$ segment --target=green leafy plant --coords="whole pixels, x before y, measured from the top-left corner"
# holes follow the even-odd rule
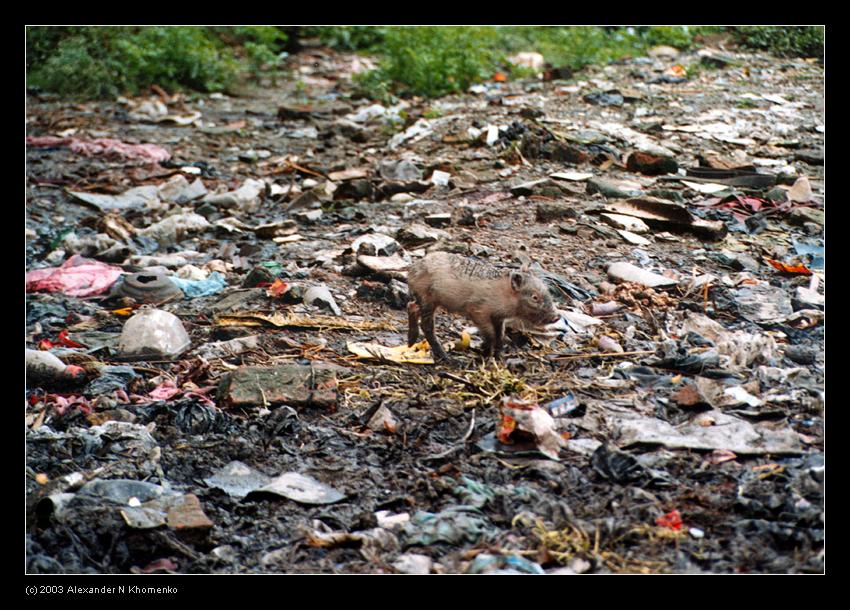
[[[112,97],[121,93],[136,94],[154,84],[173,89],[187,88],[205,91],[223,90],[235,77],[239,64],[223,43],[206,28],[190,27],[31,27],[26,30],[27,50],[28,86],[76,97]]]
[[[327,26],[323,27],[311,27],[303,29],[305,37],[318,37],[321,42],[326,45],[342,51],[377,50],[384,41],[387,31],[391,28],[383,27],[361,26]]]
[[[494,28],[476,27],[396,27],[387,29],[383,46],[384,56],[377,72],[378,80],[392,82],[400,92],[431,97],[435,97],[464,90],[472,84],[488,76],[496,63],[497,53],[494,49],[497,38]],[[368,77],[363,77],[360,82],[368,82]]]
[[[269,73],[271,77],[272,85],[276,85],[276,75],[282,61],[281,55],[277,54],[264,44],[249,41],[244,45],[249,61],[250,71],[255,81],[259,82],[261,74],[265,72]]]
[[[766,50],[778,56],[785,57],[811,57],[824,58],[824,27],[803,26],[763,27],[748,26],[742,27],[729,28],[738,43],[747,48]]]

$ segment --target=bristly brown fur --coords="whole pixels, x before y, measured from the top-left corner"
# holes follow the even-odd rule
[[[436,360],[446,359],[447,355],[434,335],[434,316],[438,308],[463,315],[477,325],[483,337],[485,355],[499,357],[505,319],[518,318],[535,325],[550,323],[558,318],[546,286],[538,277],[523,270],[500,270],[484,262],[444,252],[434,252],[412,265],[408,272],[408,283],[411,301],[408,306],[409,324],[408,342],[411,346],[418,338],[420,323]]]

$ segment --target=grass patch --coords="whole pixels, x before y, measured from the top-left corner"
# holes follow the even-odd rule
[[[360,32],[361,39],[370,41],[371,49],[382,55],[379,69],[355,79],[363,92],[375,99],[385,98],[388,93],[420,95],[434,97],[465,90],[471,84],[492,77],[495,72],[506,69],[515,78],[529,77],[534,73],[525,68],[510,65],[505,58],[516,52],[533,51],[541,53],[546,61],[554,67],[578,70],[592,64],[600,64],[645,54],[650,47],[664,44],[687,50],[693,45],[695,35],[709,28],[663,27],[398,27],[376,28],[372,39]],[[326,35],[324,39],[333,40],[340,32]],[[353,39],[349,38],[341,48],[347,48]]]

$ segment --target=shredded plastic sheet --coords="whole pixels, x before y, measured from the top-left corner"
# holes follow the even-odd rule
[[[100,155],[114,155],[133,160],[142,160],[149,163],[156,163],[170,159],[171,155],[167,150],[159,146],[151,144],[128,144],[116,139],[102,138],[89,140],[70,137],[63,138],[51,136],[31,137],[26,138],[26,145],[37,148],[46,147],[68,147],[74,152],[87,156]]]
[[[26,285],[26,292],[44,291],[49,292],[59,292],[71,297],[88,297],[98,295],[108,291],[123,273],[121,268],[86,259],[77,254],[67,260],[59,267],[39,269],[28,272],[25,277]]]
[[[215,326],[259,326],[268,325],[278,327],[316,328],[361,330],[395,330],[394,326],[387,322],[350,321],[333,316],[313,315],[300,315],[292,313],[277,313],[270,315],[259,313],[238,313],[226,315],[216,316]]]
[[[422,341],[409,347],[405,344],[393,347],[388,347],[374,343],[351,342],[347,344],[348,350],[361,358],[389,361],[398,363],[421,364],[433,364],[434,360],[431,355],[427,341]]]

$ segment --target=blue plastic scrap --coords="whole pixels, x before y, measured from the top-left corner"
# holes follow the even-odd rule
[[[570,393],[563,397],[546,404],[544,407],[553,417],[558,417],[567,416],[579,406],[579,402],[573,393]]]
[[[174,283],[183,291],[186,299],[194,298],[213,295],[220,292],[225,288],[226,284],[224,277],[219,272],[213,272],[205,280],[188,280],[175,277],[171,278]]]
[[[816,246],[794,242],[794,249],[798,256],[811,256],[811,261],[808,266],[813,269],[824,269],[824,254],[825,250],[823,246]]]

